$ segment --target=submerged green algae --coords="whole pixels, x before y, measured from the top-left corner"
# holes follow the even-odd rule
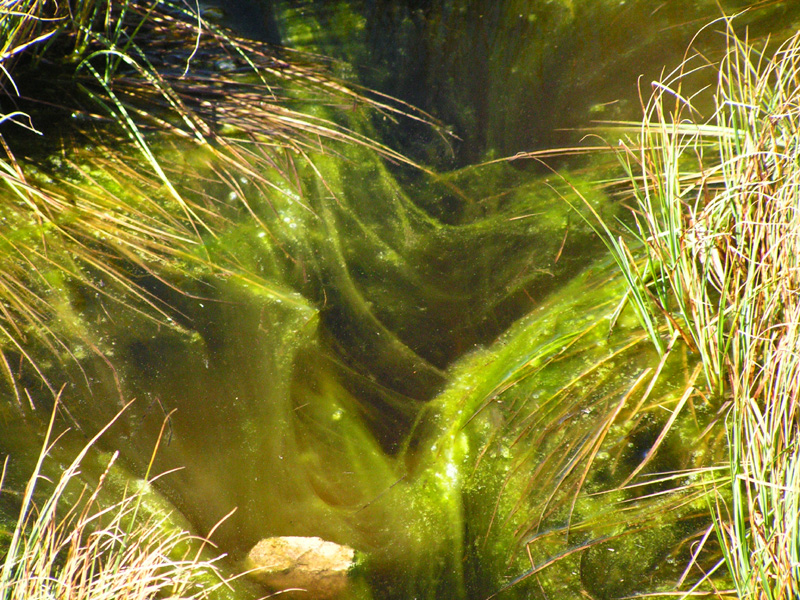
[[[670,591],[688,559],[683,543],[709,526],[703,489],[692,470],[708,465],[709,455],[721,449],[696,443],[702,429],[715,418],[713,407],[700,404],[679,414],[654,457],[629,487],[621,488],[655,442],[666,421],[664,408],[674,407],[692,366],[674,358],[666,365],[645,406],[638,406],[650,379],[639,380],[643,369],[658,362],[630,314],[611,331],[609,318],[622,291],[621,284],[607,267],[593,269],[555,293],[537,310],[517,323],[490,349],[477,351],[453,369],[450,386],[424,410],[404,456],[428,488],[431,480],[446,481],[448,472],[459,481],[459,511],[464,545],[456,552],[469,597],[487,597],[502,590],[501,597],[563,597],[588,591],[595,597],[610,598],[648,591]],[[673,479],[655,480],[661,472],[679,474]],[[544,568],[534,577],[534,568]]]
[[[494,311],[504,323],[525,309],[507,299],[524,296],[528,304],[577,270],[571,256],[592,234],[585,226],[571,226],[571,208],[549,195],[561,181],[513,187],[501,197],[465,206],[463,222],[443,223],[414,202],[375,156],[363,149],[340,148],[342,156],[312,155],[298,186],[285,185],[288,193],[265,199],[262,188],[240,187],[226,195],[228,224],[194,252],[188,245],[181,262],[132,270],[137,287],[158,300],[162,317],[125,298],[126,287],[113,284],[97,265],[82,266],[68,283],[63,268],[49,261],[40,262],[53,312],[50,323],[72,353],[37,363],[54,383],[67,371],[72,377],[61,401],[80,427],[93,432],[114,416],[123,400],[137,398],[107,437],[134,472],[144,472],[164,419],[167,424],[155,465],[158,472],[181,468],[157,486],[203,533],[209,531],[234,509],[215,532],[215,539],[236,558],[262,537],[277,535],[315,535],[353,546],[369,554],[367,579],[388,597],[468,595],[478,586],[488,590],[496,579],[464,573],[464,559],[483,561],[467,550],[474,541],[465,523],[464,491],[479,445],[464,432],[437,433],[436,423],[451,431],[478,405],[459,406],[461,398],[424,403],[446,385],[448,361],[468,348],[484,342],[496,331],[480,326]],[[508,166],[450,175],[448,184],[466,188],[476,197],[509,184]],[[106,187],[106,171],[99,169],[85,189],[138,198],[145,186]],[[214,181],[212,163],[185,154],[206,180],[206,194],[224,194],[224,180]],[[478,286],[473,267],[492,276],[494,284]],[[495,367],[475,376],[491,383]],[[421,444],[437,447],[433,458],[421,452]],[[48,405],[46,394],[32,394],[36,404]],[[35,418],[22,405],[17,420]],[[506,352],[498,350],[506,369],[513,369]],[[367,185],[353,185],[360,167]],[[489,505],[495,499],[481,495],[478,504]],[[241,193],[249,208],[235,207]],[[414,421],[419,421],[409,441],[405,438]],[[505,551],[512,541],[504,534]]]
[[[652,568],[692,531],[671,523],[678,519],[696,519],[704,504],[697,498],[672,515],[665,512],[686,502],[688,493],[680,491],[637,505],[640,490],[614,490],[634,468],[648,444],[645,429],[657,429],[665,420],[658,407],[675,402],[668,386],[652,400],[654,408],[637,416],[638,425],[627,418],[638,396],[631,397],[597,453],[580,491],[574,484],[584,465],[580,454],[644,366],[655,362],[629,316],[609,339],[608,318],[622,286],[604,271],[579,278],[513,327],[497,344],[474,352],[453,367],[448,387],[424,408],[403,450],[393,457],[385,455],[361,415],[370,411],[345,388],[346,373],[320,346],[317,313],[290,308],[232,282],[212,282],[220,297],[197,301],[195,323],[202,335],[176,333],[139,323],[134,329],[137,339],[115,360],[127,391],[151,399],[149,405],[138,403],[111,438],[134,463],[146,460],[146,430],[155,432],[166,411],[176,407],[160,452],[158,469],[186,466],[158,484],[204,532],[234,506],[239,507],[214,537],[233,551],[269,534],[318,535],[355,546],[368,554],[364,576],[383,597],[487,597],[530,568],[522,543],[530,541],[531,557],[542,562],[574,546],[633,529],[631,536],[596,548],[619,553],[619,561],[651,559],[639,572],[627,568],[625,584],[595,574],[608,566],[595,548],[571,556],[544,573],[537,584],[554,593],[577,593],[587,585],[599,598],[651,588]],[[649,470],[677,470],[701,464],[703,456],[670,441],[661,452],[667,457]],[[665,515],[658,537],[635,533],[655,512]],[[684,417],[671,435],[692,438],[703,424]],[[502,594],[529,598],[534,580],[523,580]],[[623,500],[629,507],[619,520],[611,508]],[[574,472],[564,476],[564,468],[575,461]]]
[[[202,209],[210,227],[195,233],[184,209],[131,152],[118,161],[76,148],[28,173],[40,186],[56,190],[66,178],[70,192],[57,221],[64,231],[95,214],[82,208],[99,199],[109,219],[144,213],[161,229],[148,242],[170,246],[176,253],[147,252],[98,219],[89,247],[102,250],[104,262],[87,263],[70,236],[55,236],[29,215],[15,210],[14,239],[39,252],[2,254],[18,273],[35,272],[43,318],[27,328],[50,327],[52,348],[32,344],[29,353],[55,390],[65,381],[64,406],[87,433],[100,428],[129,397],[138,399],[103,443],[120,450],[130,471],[119,476],[134,482],[148,466],[153,441],[167,420],[156,470],[182,469],[155,485],[203,534],[236,507],[214,536],[236,559],[262,536],[317,535],[366,551],[365,576],[378,598],[490,597],[560,597],[585,593],[604,599],[671,586],[689,558],[686,539],[704,528],[704,503],[694,474],[654,482],[655,474],[707,465],[715,445],[697,447],[695,438],[714,417],[716,408],[692,397],[633,488],[618,489],[653,447],[692,370],[693,357],[676,353],[644,407],[634,410],[649,380],[636,381],[643,369],[658,364],[628,312],[608,331],[623,288],[607,266],[579,276],[601,247],[583,220],[559,197],[580,189],[606,218],[617,210],[576,173],[539,176],[514,164],[496,164],[450,172],[409,175],[366,146],[329,142],[325,153],[308,147],[278,167],[254,150],[240,172],[211,151],[155,136],[154,145],[180,192]],[[37,410],[8,395],[9,418],[36,430],[51,396],[12,345],[2,346],[17,392],[29,390]],[[373,122],[354,110],[315,106],[308,110],[374,136]],[[5,454],[30,453],[7,429]],[[494,132],[488,155],[513,143],[500,138],[515,131]],[[129,276],[133,289],[104,268],[108,264]],[[269,138],[244,138],[243,147],[255,148]],[[531,570],[561,555],[562,559],[535,575]]]

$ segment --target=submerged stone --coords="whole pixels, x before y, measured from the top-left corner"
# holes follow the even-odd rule
[[[341,597],[350,587],[350,572],[355,564],[355,552],[352,548],[327,541],[317,537],[286,536],[262,539],[248,554],[246,562],[251,576],[274,590],[282,592],[292,592],[298,596],[327,600]]]

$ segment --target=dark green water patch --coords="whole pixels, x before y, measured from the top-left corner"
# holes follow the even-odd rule
[[[538,149],[573,145],[581,135],[566,129],[586,126],[590,120],[639,120],[640,110],[637,88],[640,76],[645,86],[658,77],[662,68],[673,69],[682,61],[689,42],[702,25],[724,14],[733,15],[754,4],[745,0],[713,1],[682,0],[661,3],[594,0],[432,1],[332,1],[274,2],[273,9],[284,43],[339,58],[352,69],[350,76],[369,87],[404,100],[425,110],[450,127],[462,142],[451,142],[413,123],[399,127],[381,120],[376,121],[381,133],[427,164],[463,166],[486,159]],[[773,33],[797,21],[800,11],[794,2],[765,3],[737,20],[742,27],[751,26],[754,35]],[[719,28],[713,28],[695,44],[712,58],[720,52]]]

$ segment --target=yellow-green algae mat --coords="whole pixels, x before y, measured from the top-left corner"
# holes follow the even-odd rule
[[[624,289],[609,265],[597,265],[555,293],[490,347],[472,352],[451,369],[447,388],[424,407],[402,451],[387,456],[365,426],[359,406],[325,358],[303,359],[317,345],[318,323],[310,312],[267,303],[264,297],[229,283],[225,296],[230,331],[267,330],[239,342],[224,339],[213,353],[195,335],[163,331],[157,343],[169,353],[166,363],[184,375],[179,381],[161,382],[157,375],[148,382],[164,400],[181,400],[168,440],[162,440],[163,467],[186,462],[187,469],[158,482],[198,524],[238,505],[238,525],[222,537],[233,547],[238,536],[253,538],[270,533],[320,536],[356,547],[367,555],[362,574],[379,597],[510,597],[588,593],[601,599],[673,585],[692,556],[688,541],[706,528],[705,506],[695,473],[660,477],[704,465],[710,450],[697,439],[715,412],[708,406],[680,402],[694,365],[676,352],[662,370],[654,389],[640,406],[658,362],[633,319],[625,311],[610,330],[610,319]],[[153,444],[134,430],[153,417],[147,406],[133,413],[112,443],[131,449]],[[287,399],[273,373],[282,360],[302,369],[290,387],[301,386],[303,394]],[[274,328],[264,328],[265,322],[288,324],[307,333],[305,338],[275,346]],[[14,432],[29,428],[6,410],[3,443],[14,445]],[[101,460],[92,460],[85,467],[89,482],[105,468]],[[243,403],[230,405],[213,402],[224,388]],[[624,489],[618,489],[646,458],[647,467]],[[209,421],[216,425],[193,437],[186,431]],[[668,417],[679,403],[684,407],[674,420]]]
[[[226,200],[219,209],[225,227],[196,250],[203,259],[159,266],[159,271],[131,268],[140,286],[160,302],[169,318],[157,320],[115,290],[103,271],[74,262],[69,249],[50,241],[47,257],[32,255],[46,281],[54,331],[72,345],[60,360],[41,349],[39,366],[55,381],[67,380],[62,405],[87,434],[104,426],[128,399],[137,398],[99,445],[120,450],[128,472],[143,474],[166,422],[152,474],[180,468],[147,490],[167,497],[202,534],[215,529],[214,539],[238,561],[261,538],[282,535],[316,536],[363,551],[362,575],[378,598],[506,597],[587,592],[600,599],[673,584],[692,557],[687,540],[707,527],[700,487],[688,487],[698,474],[647,477],[649,473],[674,473],[704,465],[704,447],[696,440],[715,410],[682,394],[695,365],[675,351],[648,392],[658,362],[627,310],[611,323],[624,288],[612,267],[601,262],[569,281],[593,245],[591,230],[551,190],[588,186],[555,178],[523,184],[508,165],[466,169],[435,181],[431,193],[462,187],[481,200],[490,188],[511,190],[490,203],[461,198],[461,224],[444,224],[417,206],[372,151],[344,145],[340,155],[311,155],[312,163],[298,165],[299,187],[266,171],[263,184],[243,179],[234,190],[202,151],[178,150],[171,160],[186,171],[177,188],[194,194],[200,172],[205,198]],[[11,396],[4,402],[3,454],[12,455],[10,483],[24,481],[24,458],[34,451],[23,428],[36,432],[36,413],[47,409],[47,393],[29,372],[19,385],[30,389],[37,411]],[[136,181],[122,187],[109,170],[55,165],[56,172],[66,170],[88,197],[109,192],[131,204],[154,188]],[[524,297],[533,309],[492,344],[489,322],[521,308]],[[34,222],[16,230],[32,244],[39,240]],[[605,215],[614,211],[602,195],[588,198]],[[86,466],[88,480],[99,478],[103,460]],[[475,285],[475,271],[492,276],[491,285]],[[59,252],[69,257],[64,268],[53,263]],[[465,316],[461,328],[447,314]],[[448,357],[465,355],[448,368]],[[627,482],[643,460],[647,466]],[[451,323],[439,332],[432,324]]]

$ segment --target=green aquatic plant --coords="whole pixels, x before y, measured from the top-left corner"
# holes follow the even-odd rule
[[[719,436],[714,435],[715,410],[694,389],[701,369],[691,357],[676,351],[660,359],[649,348],[631,310],[614,317],[615,307],[626,285],[609,262],[596,265],[544,301],[541,308],[514,325],[492,349],[468,357],[454,373],[452,384],[429,409],[446,411],[446,416],[420,418],[420,439],[429,439],[431,423],[441,424],[441,440],[427,453],[432,465],[445,451],[445,440],[466,437],[470,453],[463,471],[465,522],[473,538],[464,553],[471,588],[485,597],[568,597],[586,592],[599,599],[650,593],[710,591],[706,575],[719,562],[719,551],[710,544],[693,545],[712,532],[703,480],[717,480],[721,475],[708,467],[723,448]]]

